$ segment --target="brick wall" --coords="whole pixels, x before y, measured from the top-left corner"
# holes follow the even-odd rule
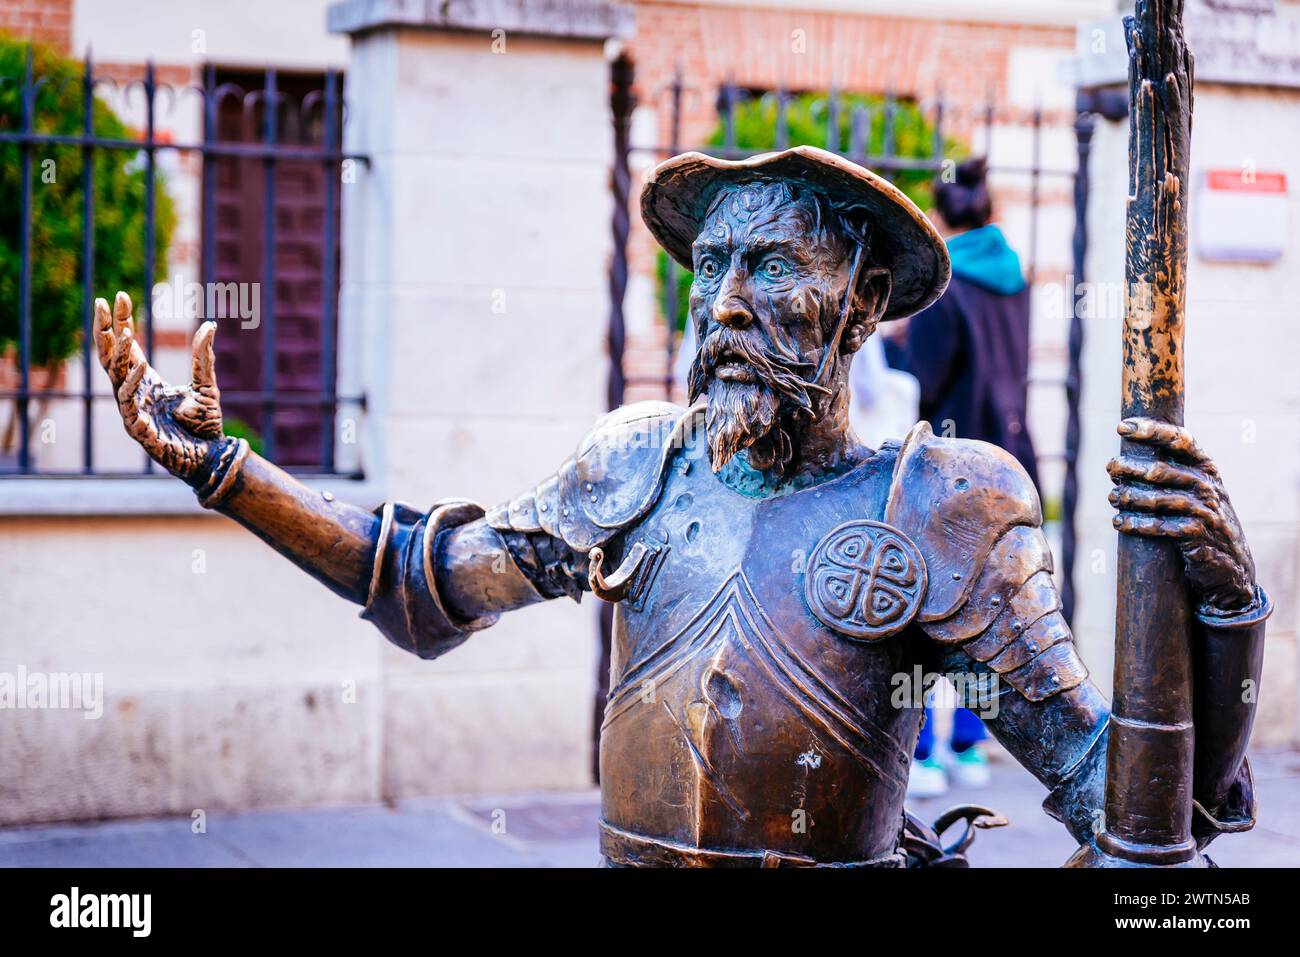
[[[656,111],[655,124],[637,123],[642,141],[648,131],[663,146],[670,142],[668,88],[679,65],[688,89],[683,101],[681,148],[701,144],[715,129],[717,92],[729,77],[739,87],[804,91],[827,90],[834,84],[845,91],[883,93],[924,101],[941,91],[946,104],[945,125],[950,134],[969,135],[983,123],[987,102],[998,104],[998,122],[1011,119],[1013,101],[1033,101],[1032,91],[1011,90],[1010,58],[1015,49],[1059,48],[1064,56],[1074,47],[1074,28],[882,17],[838,12],[796,11],[643,0],[636,3],[637,27],[629,49],[636,65],[637,102]],[[625,364],[629,382],[626,399],[662,398],[666,347],[664,323],[630,322]],[[629,252],[631,268],[643,292],[653,289],[656,247],[635,214]],[[648,154],[633,158],[648,166]],[[634,196],[640,187],[634,173]]]
[[[72,12],[73,0],[0,0],[0,31],[22,39],[29,39],[48,44],[65,53],[70,51],[72,35]]]

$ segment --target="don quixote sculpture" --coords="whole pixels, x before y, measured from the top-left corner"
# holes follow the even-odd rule
[[[1252,826],[1255,806],[1245,750],[1254,707],[1269,600],[1256,583],[1249,549],[1214,465],[1182,426],[1182,330],[1191,67],[1181,36],[1180,2],[1143,2],[1128,25],[1133,89],[1122,446],[1110,467],[1120,540],[1115,703],[1111,708],[1089,679],[1061,613],[1036,490],[1011,455],[984,443],[937,437],[921,422],[901,441],[868,450],[849,429],[847,379],[852,356],[879,324],[915,313],[942,295],[950,275],[947,247],[919,209],[887,181],[833,154],[805,146],[736,163],[687,152],[660,165],[641,194],[642,218],[668,253],[694,273],[689,309],[701,344],[690,374],[691,409],[658,402],[631,405],[607,414],[552,476],[495,508],[447,498],[423,513],[394,503],[373,514],[307,488],[224,432],[209,322],[194,336],[192,385],[172,388],[149,365],[135,337],[128,296],[96,304],[96,340],[129,433],[162,465],[194,488],[202,504],[234,518],[336,593],[353,600],[391,642],[426,659],[445,654],[514,608],[587,591],[616,604],[611,686],[600,744],[602,854],[610,866],[913,866],[962,864],[974,827],[1004,823],[986,808],[958,807],[929,827],[904,812],[905,785],[922,714],[915,696],[900,705],[897,677],[920,673],[978,675],[992,691],[981,711],[993,733],[1049,791],[1044,806],[1081,844],[1073,865],[1196,865],[1212,837]],[[940,834],[961,820],[962,835],[945,846]]]

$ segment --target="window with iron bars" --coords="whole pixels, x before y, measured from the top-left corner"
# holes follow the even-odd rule
[[[123,440],[109,383],[98,366],[91,334],[95,296],[112,297],[119,282],[133,297],[141,345],[166,379],[183,383],[188,375],[188,337],[202,318],[218,321],[217,369],[228,433],[243,435],[258,449],[292,471],[362,478],[359,456],[338,456],[339,442],[355,441],[356,419],[365,409],[365,395],[339,393],[337,352],[340,187],[368,158],[342,149],[345,116],[341,74],[207,68],[194,78],[163,76],[151,61],[129,74],[99,75],[89,58],[75,65],[42,48],[27,47],[24,56],[5,58],[0,75],[0,159],[13,173],[16,196],[0,207],[0,265],[0,295],[7,299],[0,321],[0,477],[145,476],[162,470]],[[168,221],[179,212],[179,222],[170,256],[163,247]]]

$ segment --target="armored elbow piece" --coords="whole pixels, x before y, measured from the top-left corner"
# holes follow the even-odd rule
[[[366,601],[361,616],[374,624],[394,644],[425,659],[436,658],[464,642],[473,632],[488,627],[498,619],[495,613],[466,618],[449,610],[438,587],[444,577],[437,548],[441,534],[481,519],[484,510],[473,502],[452,499],[438,502],[424,515],[402,503],[388,503],[380,510],[381,520]]]

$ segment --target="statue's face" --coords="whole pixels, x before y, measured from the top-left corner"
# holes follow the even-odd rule
[[[815,199],[805,193],[797,196],[783,181],[735,186],[717,198],[693,247],[694,275],[689,308],[701,344],[689,380],[692,401],[707,395],[707,422],[712,466],[716,472],[740,450],[748,447],[751,466],[762,469],[784,466],[791,458],[798,417],[818,415],[821,391],[808,385],[815,375],[828,337],[834,333],[849,276],[850,247],[835,221],[830,222]]]

